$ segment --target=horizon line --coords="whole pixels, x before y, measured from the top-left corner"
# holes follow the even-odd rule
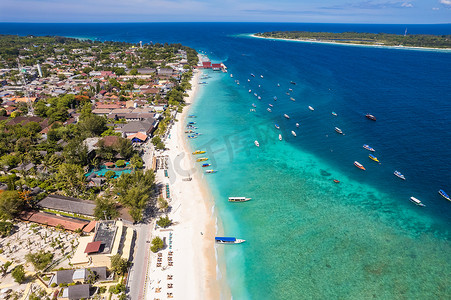
[[[366,23],[358,22],[354,23],[342,22],[293,22],[285,21],[287,22],[271,21],[158,21],[129,22],[71,22],[39,22],[35,21],[31,22],[23,21],[0,21],[0,24],[141,24],[172,23],[235,23],[245,23],[254,24],[263,23],[286,24],[345,24],[368,25],[451,25],[451,22],[447,23]]]

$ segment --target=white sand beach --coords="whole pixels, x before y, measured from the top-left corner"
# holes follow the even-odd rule
[[[165,238],[167,247],[157,253],[150,253],[150,263],[146,288],[146,299],[219,299],[220,295],[219,284],[216,279],[216,262],[214,250],[215,219],[211,209],[211,198],[199,173],[195,171],[194,159],[185,139],[184,127],[188,113],[189,107],[186,107],[181,115],[177,116],[178,122],[174,123],[165,142],[167,150],[159,154],[169,157],[168,176],[166,178],[163,170],[157,170],[157,182],[163,183],[163,194],[166,195],[166,184],[169,184],[171,210],[168,214],[169,218],[175,223],[167,229],[155,229],[151,237]],[[196,71],[191,81],[192,88],[186,101],[189,106],[194,101],[198,86],[200,71]],[[193,179],[187,181],[188,176]]]

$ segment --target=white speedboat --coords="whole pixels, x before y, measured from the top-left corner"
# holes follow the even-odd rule
[[[296,127],[299,128],[300,124],[299,126],[299,123],[296,123]]]
[[[314,111],[314,108],[312,106],[308,106],[308,108],[312,111]]]
[[[297,136],[295,131],[291,131],[292,135],[296,137]]]
[[[251,200],[251,198],[241,197],[229,197],[228,200],[230,202],[245,202]]]
[[[279,140],[282,141],[282,136],[283,135],[279,134]]]
[[[284,117],[288,119],[291,118],[286,114],[284,114]]]
[[[415,204],[422,207],[425,207],[425,205],[418,199],[412,196],[411,198],[410,196],[410,201]]]
[[[268,107],[267,110],[268,112],[272,112],[271,108]]]
[[[256,139],[254,142],[255,146],[259,147],[259,143]]]

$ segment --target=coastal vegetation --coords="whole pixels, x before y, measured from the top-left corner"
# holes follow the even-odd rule
[[[158,226],[165,228],[171,225],[172,224],[172,220],[166,215],[165,217],[160,217],[160,219],[156,222]]]
[[[397,34],[377,33],[341,32],[343,33],[321,32],[293,31],[274,31],[270,32],[258,33],[254,35],[259,37],[285,39],[329,42],[344,43],[370,45],[401,46],[410,47],[446,48],[451,48],[451,35],[438,35],[416,34],[409,34],[403,35]]]
[[[157,235],[152,241],[151,251],[155,253],[164,248],[164,244],[163,240],[159,237]]]

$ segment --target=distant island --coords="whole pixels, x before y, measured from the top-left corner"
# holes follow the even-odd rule
[[[271,32],[257,33],[253,35],[257,37],[305,41],[338,43],[364,45],[391,46],[399,46],[410,47],[451,49],[451,35],[443,35],[409,34],[404,35],[380,33],[376,34],[372,33],[344,32],[342,33],[320,32],[293,31],[275,31]]]

